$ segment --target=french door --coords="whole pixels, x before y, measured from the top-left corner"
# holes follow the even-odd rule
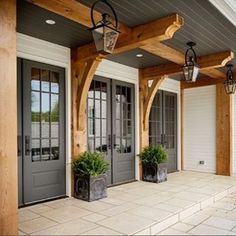
[[[168,172],[173,172],[177,170],[177,95],[174,93],[159,90],[156,95],[153,102],[151,109],[149,120],[149,143],[154,145],[157,144],[161,144],[167,149],[169,158],[168,163]]]
[[[134,88],[132,84],[95,76],[94,80],[92,81],[88,95],[88,105],[87,109],[88,121],[88,151],[99,151],[104,153],[106,159],[109,164],[110,168],[108,172],[108,184],[110,185],[135,180],[135,162],[134,121]]]
[[[64,76],[65,73],[63,68],[61,68],[31,61],[18,59],[18,162],[19,184],[19,204],[22,205],[34,202],[66,195],[65,194],[65,121]]]

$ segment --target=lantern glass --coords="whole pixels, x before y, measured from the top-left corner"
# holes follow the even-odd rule
[[[184,65],[183,69],[185,80],[185,81],[190,82],[196,82],[197,77],[199,73],[199,68],[196,64],[192,63],[187,63],[189,64]]]
[[[236,81],[232,80],[227,80],[226,82],[225,80],[224,87],[227,94],[234,94],[236,89]]]
[[[92,31],[93,36],[97,51],[99,52],[108,53],[112,53],[113,49],[114,50],[119,34],[119,32],[105,25],[103,25],[103,26],[95,28]]]

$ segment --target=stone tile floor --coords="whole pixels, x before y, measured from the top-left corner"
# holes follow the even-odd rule
[[[57,200],[19,209],[19,234],[44,235],[154,235],[183,235],[187,234],[194,235],[206,234],[219,235],[236,235],[236,177],[226,177],[205,173],[201,173],[185,171],[168,175],[168,181],[164,183],[158,184],[143,182],[135,182],[114,187],[108,189],[108,198],[90,203],[72,198]]]

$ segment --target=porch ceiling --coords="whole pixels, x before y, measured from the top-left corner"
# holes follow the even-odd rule
[[[236,38],[236,27],[207,0],[190,0],[186,1],[180,0],[164,0],[160,1],[156,0],[138,0],[134,1],[124,0],[109,0],[116,10],[120,21],[131,27],[151,21],[176,12],[185,18],[185,24],[181,29],[177,31],[172,39],[163,42],[163,43],[184,53],[186,49],[185,43],[190,40],[197,42],[196,51],[198,55],[205,55],[227,50],[231,50],[236,53],[236,44],[234,43]],[[91,35],[87,28],[55,14],[42,9],[29,3],[27,3],[23,0],[18,0],[18,18],[17,31],[23,33],[39,38],[68,47],[74,47],[81,46],[92,41]],[[149,67],[155,65],[165,64],[167,61],[149,53],[142,51],[143,57],[137,59],[135,55],[142,49],[136,49],[123,53],[109,56],[108,59],[114,61],[130,66],[138,68]],[[45,25],[45,19],[54,19],[57,23],[53,26]],[[89,6],[95,1],[93,0],[80,0],[79,2]],[[102,6],[96,10],[103,11]],[[234,62],[236,65],[236,58]]]

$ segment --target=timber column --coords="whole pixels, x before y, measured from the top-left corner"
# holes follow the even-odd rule
[[[0,235],[18,235],[18,207],[17,188],[18,184],[17,177],[17,92],[16,53],[16,0],[0,0],[0,79],[1,83],[0,88]]]

